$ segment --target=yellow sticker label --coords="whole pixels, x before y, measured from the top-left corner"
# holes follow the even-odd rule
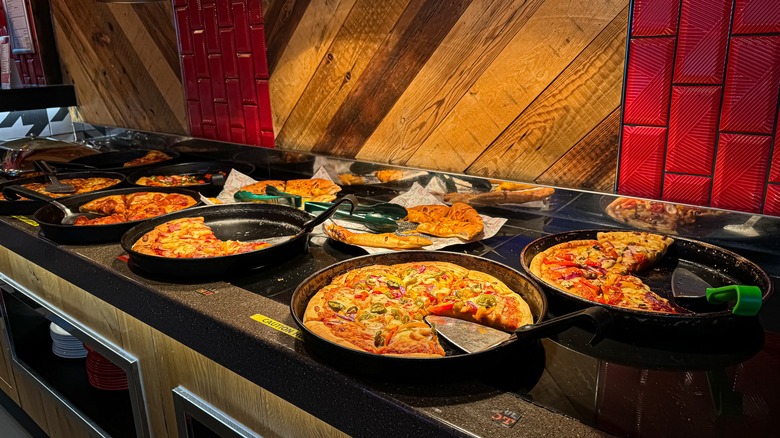
[[[289,326],[274,319],[261,314],[256,314],[251,316],[252,319],[261,323],[276,330],[300,340],[304,340],[303,339],[301,331],[295,328]]]
[[[12,217],[20,221],[32,226],[38,227],[39,225],[37,222],[25,216],[22,216],[14,215],[10,217]]]

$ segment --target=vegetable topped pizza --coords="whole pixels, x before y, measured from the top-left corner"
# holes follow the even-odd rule
[[[220,172],[197,174],[173,175],[160,175],[144,176],[137,179],[135,184],[139,185],[155,187],[178,187],[198,185],[202,185],[211,183],[212,179],[215,174],[219,174],[226,178],[227,174],[224,172]]]
[[[536,255],[530,263],[530,271],[543,281],[568,293],[596,302],[634,310],[667,313],[680,313],[684,311],[653,291],[639,278],[635,274],[651,266],[662,257],[673,242],[670,237],[644,232],[599,232],[596,239],[576,240],[557,244]]]
[[[681,227],[692,225],[701,217],[722,214],[717,211],[710,211],[700,208],[664,202],[622,197],[618,197],[605,208],[605,212],[612,218],[636,228],[667,233],[676,234]]]
[[[318,336],[342,346],[375,354],[411,357],[440,357],[445,355],[435,330],[422,320],[428,314],[449,316],[474,322],[509,332],[534,321],[529,306],[520,295],[513,291],[500,280],[484,272],[469,270],[453,263],[433,261],[424,261],[392,265],[373,265],[355,269],[338,276],[311,298],[303,316],[304,325]]]

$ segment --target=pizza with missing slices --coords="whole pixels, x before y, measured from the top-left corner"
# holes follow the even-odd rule
[[[119,184],[121,180],[113,178],[97,177],[89,177],[87,178],[71,178],[61,179],[60,182],[64,184],[68,184],[74,187],[75,192],[71,193],[53,193],[46,190],[49,183],[32,183],[22,184],[22,186],[48,196],[56,198],[97,191],[105,189]],[[5,198],[0,191],[0,200],[5,200]]]
[[[529,307],[522,297],[492,275],[482,272],[470,270],[452,263],[433,261],[424,261],[392,265],[373,265],[355,269],[340,275],[311,298],[303,316],[304,325],[318,336],[342,346],[375,354],[410,357],[440,357],[446,355],[434,330],[422,320],[428,314],[449,316],[474,322],[509,332],[534,321]]]
[[[198,185],[202,185],[210,183],[214,175],[217,174],[227,177],[227,173],[220,171],[213,173],[174,175],[157,175],[145,176],[138,178],[134,184],[153,187],[180,187]]]
[[[138,253],[171,258],[198,258],[215,257],[239,254],[266,248],[271,244],[264,242],[245,242],[230,240],[223,241],[217,238],[211,229],[205,224],[203,216],[178,219],[166,222],[156,227],[151,231],[145,234],[133,244],[132,249]]]
[[[618,197],[605,207],[605,212],[614,219],[635,228],[672,234],[677,234],[680,228],[693,225],[701,218],[705,216],[716,216],[723,213],[719,211],[709,210],[696,207],[664,202],[622,197]]]
[[[80,206],[78,211],[100,215],[102,216],[90,219],[85,216],[79,216],[73,224],[78,226],[93,225],[102,225],[147,219],[187,208],[197,204],[196,200],[190,196],[177,193],[151,192],[135,192],[124,195],[110,195],[94,199]]]
[[[532,260],[529,268],[532,273],[545,282],[566,292],[598,303],[607,304],[629,309],[665,313],[680,313],[684,311],[673,305],[666,299],[654,292],[639,278],[633,275],[651,266],[661,258],[673,242],[670,237],[644,232],[616,232],[599,232],[596,239],[576,240],[557,244],[538,254]]]

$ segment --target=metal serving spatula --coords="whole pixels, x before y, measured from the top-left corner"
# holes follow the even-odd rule
[[[757,314],[762,304],[762,294],[761,289],[755,286],[737,285],[729,285],[715,288],[695,273],[684,267],[678,266],[672,273],[672,294],[675,299],[684,298],[706,298],[709,303],[718,304],[736,301],[731,313],[738,315],[752,316]]]
[[[429,315],[425,317],[426,322],[433,327],[440,336],[467,353],[476,353],[499,345],[515,338],[519,341],[531,340],[553,335],[572,327],[582,321],[587,321],[597,329],[590,342],[592,346],[599,342],[608,334],[611,329],[613,321],[611,316],[607,310],[601,307],[594,306],[535,324],[527,324],[510,333],[501,331],[472,322],[445,316]]]

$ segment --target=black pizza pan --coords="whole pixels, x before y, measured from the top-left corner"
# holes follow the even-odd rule
[[[39,225],[43,236],[55,242],[66,244],[92,244],[114,242],[118,242],[126,231],[143,221],[131,221],[122,223],[102,225],[81,226],[61,224],[64,214],[59,208],[51,204],[47,204],[35,211],[33,218]],[[177,193],[189,196],[196,200],[196,205],[201,204],[199,194],[192,190],[177,188],[132,187],[128,188],[115,189],[89,193],[65,198],[56,198],[59,202],[75,212],[79,211],[79,207],[95,199],[102,197],[140,192],[152,192]],[[22,201],[9,201],[13,202],[24,202]]]
[[[152,167],[158,166],[162,163],[169,163],[178,158],[180,154],[174,151],[161,151],[172,158],[151,163],[125,167],[124,163],[144,156],[153,150],[147,149],[134,149],[130,150],[114,151],[81,157],[70,161],[66,163],[50,163],[56,167],[63,169],[95,169],[107,171],[119,172],[128,175],[131,173]]]
[[[762,292],[762,303],[765,304],[773,292],[771,280],[759,266],[742,256],[715,245],[686,238],[671,236],[674,241],[663,257],[650,268],[636,275],[655,292],[683,310],[683,313],[672,314],[628,309],[606,304],[594,303],[608,309],[614,316],[616,328],[615,333],[630,335],[674,335],[695,336],[708,335],[735,329],[743,325],[755,323],[755,317],[738,316],[731,313],[729,305],[709,304],[704,298],[690,299],[675,299],[671,292],[672,274],[678,266],[690,270],[714,287],[736,284],[758,286]],[[521,253],[521,265],[530,276],[540,283],[551,299],[551,308],[556,311],[565,312],[593,305],[591,301],[544,282],[529,270],[531,262],[536,255],[555,245],[573,240],[596,239],[598,232],[622,231],[614,229],[582,230],[559,233],[542,237],[528,244]]]
[[[500,369],[510,372],[521,370],[528,355],[538,344],[538,339],[567,329],[584,321],[597,324],[598,334],[605,335],[612,325],[609,313],[596,306],[560,317],[554,321],[545,321],[547,310],[547,298],[535,281],[512,268],[485,258],[465,254],[440,251],[399,251],[358,257],[340,262],[321,270],[304,280],[294,291],[290,306],[293,319],[302,331],[306,347],[316,356],[346,371],[385,379],[417,377],[431,378],[438,377],[446,378],[461,376],[465,373],[485,373]],[[307,328],[303,320],[307,305],[312,297],[337,276],[354,269],[377,264],[386,265],[423,261],[432,261],[453,263],[471,270],[476,270],[491,274],[520,295],[528,303],[535,323],[525,327],[524,335],[511,339],[507,342],[479,352],[465,353],[441,341],[447,354],[443,357],[425,358],[378,355],[345,347],[320,337]]]
[[[45,201],[31,199],[25,200],[0,200],[0,215],[20,215],[31,214],[40,208],[46,205]],[[120,180],[116,185],[91,193],[101,193],[107,190],[114,189],[121,186],[125,181],[125,175],[117,172],[99,171],[90,171],[86,172],[67,172],[57,173],[58,179],[87,178],[95,177],[112,178]],[[47,176],[41,175],[39,176],[31,177],[7,181],[0,184],[0,192],[3,188],[15,185],[22,185],[32,183],[48,183]],[[66,197],[57,197],[58,201],[81,195],[70,195]]]
[[[315,218],[306,212],[291,207],[275,204],[241,203],[198,207],[174,213],[139,224],[126,232],[120,241],[122,248],[129,254],[128,265],[141,274],[151,275],[161,279],[190,281],[194,279],[215,278],[245,274],[254,269],[280,264],[308,250],[308,238],[313,229],[333,214],[341,203],[348,202],[357,206],[357,200],[354,196],[348,195],[337,200],[332,207]],[[172,258],[145,254],[132,250],[133,245],[147,233],[168,221],[188,217],[203,217],[205,223],[220,240],[265,241],[273,245],[259,250],[233,255],[203,258]]]
[[[218,161],[203,161],[199,162],[191,162],[175,164],[154,166],[149,168],[132,173],[127,178],[128,183],[136,186],[147,187],[136,183],[142,177],[158,176],[189,175],[200,176],[206,174],[225,174],[221,177],[214,176],[209,182],[202,184],[184,186],[189,189],[195,190],[208,197],[216,196],[222,189],[226,178],[233,169],[246,175],[250,174],[254,171],[255,167],[249,163]]]

